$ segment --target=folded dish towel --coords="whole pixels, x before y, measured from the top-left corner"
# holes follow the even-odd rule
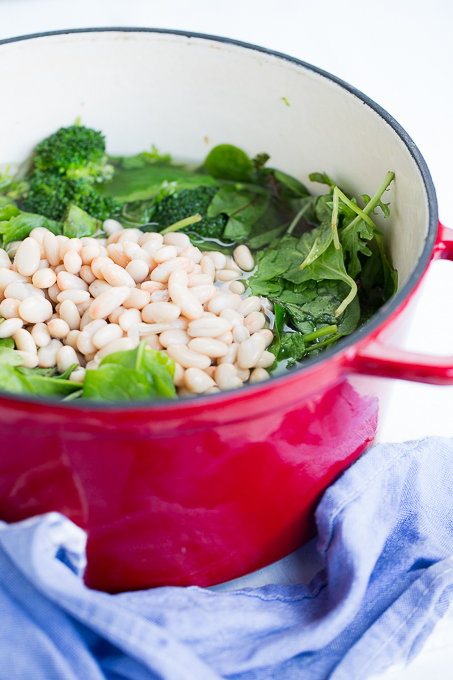
[[[85,533],[56,512],[12,525],[0,524],[0,680],[220,680],[302,680],[361,680],[388,667],[394,660],[414,657],[453,597],[453,440],[430,438],[418,442],[376,446],[355,463],[324,495],[316,514],[319,533],[317,549],[325,566],[308,585],[272,585],[223,593],[197,588],[166,587],[145,591],[113,595],[87,590],[82,580]]]

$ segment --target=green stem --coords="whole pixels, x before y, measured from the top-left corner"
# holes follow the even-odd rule
[[[168,233],[177,231],[185,227],[198,222],[204,218],[198,213],[197,214],[179,221],[169,226],[160,232],[160,233],[164,235]]]
[[[293,231],[302,217],[308,209],[310,205],[311,204],[307,202],[307,203],[296,215],[293,219],[286,233],[288,235],[292,234]]]
[[[337,191],[339,196],[343,202],[355,212],[356,212],[359,217],[369,224],[374,231],[376,227],[371,219],[366,212],[363,211],[348,198],[337,186],[334,191]]]
[[[362,213],[367,215],[375,209],[379,202],[383,194],[395,177],[394,173],[389,171],[386,176],[382,184],[371,200],[368,203],[363,210]],[[362,219],[361,215],[359,215],[343,230],[342,235],[355,227],[360,219]],[[374,223],[373,226],[374,229]]]
[[[334,245],[337,250],[340,250],[340,243],[338,233],[338,224],[339,202],[339,190],[337,186],[335,186],[333,196],[332,226],[333,238]]]
[[[336,333],[338,329],[338,325],[332,325],[302,336],[305,343],[310,342],[324,336],[329,335]]]
[[[143,357],[145,350],[146,345],[146,341],[144,340],[142,341],[141,341],[137,349],[137,354],[135,368],[136,371],[140,371]]]
[[[335,312],[335,317],[340,316],[349,304],[350,304],[357,294],[357,284],[352,278],[348,276],[347,281],[351,287],[351,290],[349,294],[343,301],[340,305]]]
[[[342,337],[340,333],[337,333],[337,334],[320,343],[315,344],[305,349],[308,352],[312,351],[316,349],[320,349],[334,343],[335,342]]]

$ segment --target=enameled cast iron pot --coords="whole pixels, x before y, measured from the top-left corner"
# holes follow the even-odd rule
[[[169,584],[206,586],[242,575],[291,553],[313,534],[312,511],[322,491],[375,440],[379,413],[385,403],[385,378],[400,378],[440,384],[453,384],[453,359],[425,357],[400,351],[392,344],[404,327],[405,310],[432,259],[453,256],[453,234],[438,225],[435,192],[425,162],[409,137],[387,113],[359,92],[325,72],[290,57],[229,40],[177,32],[140,29],[95,29],[30,36],[0,42],[0,80],[4,99],[0,115],[0,161],[21,162],[40,139],[81,116],[83,123],[105,132],[110,154],[134,154],[154,144],[178,158],[201,160],[216,143],[233,143],[250,153],[269,152],[272,165],[298,177],[315,192],[320,188],[308,182],[308,172],[324,170],[351,193],[375,192],[389,169],[397,174],[390,193],[392,220],[377,219],[400,279],[400,291],[365,327],[285,376],[234,392],[171,403],[104,405],[65,404],[3,395],[0,399],[0,517],[9,522],[52,510],[60,511],[88,530],[86,581],[91,587],[113,591]]]

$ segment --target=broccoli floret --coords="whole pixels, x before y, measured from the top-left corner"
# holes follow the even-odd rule
[[[74,125],[66,128],[61,128],[38,144],[35,149],[34,164],[35,171],[49,171],[63,175],[69,179],[78,179],[83,178],[91,182],[103,181],[112,177],[114,170],[107,162],[104,137],[101,132],[79,125]]]
[[[207,211],[210,203],[213,197],[218,190],[216,186],[210,187],[202,186],[195,189],[187,189],[180,192],[164,197],[155,208],[151,218],[153,222],[157,222],[162,229],[181,220],[199,213],[203,219],[199,222],[180,230],[183,232],[191,232],[195,231],[203,237],[221,239],[228,219],[227,215],[221,214],[212,218],[207,218]]]
[[[29,182],[28,192],[21,205],[24,210],[42,215],[57,221],[63,219],[69,204],[73,203],[94,217],[103,220],[111,216],[120,215],[122,203],[111,197],[104,197],[96,193],[90,181],[83,179],[68,179],[63,176],[49,172],[38,171],[34,173]]]

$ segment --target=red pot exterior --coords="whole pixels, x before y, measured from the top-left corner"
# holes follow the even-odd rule
[[[33,404],[19,404],[4,398],[0,403],[0,438],[3,443],[0,467],[0,515],[9,522],[53,510],[59,510],[88,531],[86,583],[92,587],[113,592],[165,584],[206,586],[242,575],[289,554],[314,535],[313,508],[322,491],[366,448],[376,435],[377,399],[358,394],[348,381],[338,375],[341,363],[336,362],[276,388],[271,383],[261,390],[258,408],[252,390],[207,408],[203,400],[178,408],[121,412],[108,410],[95,414]]]

